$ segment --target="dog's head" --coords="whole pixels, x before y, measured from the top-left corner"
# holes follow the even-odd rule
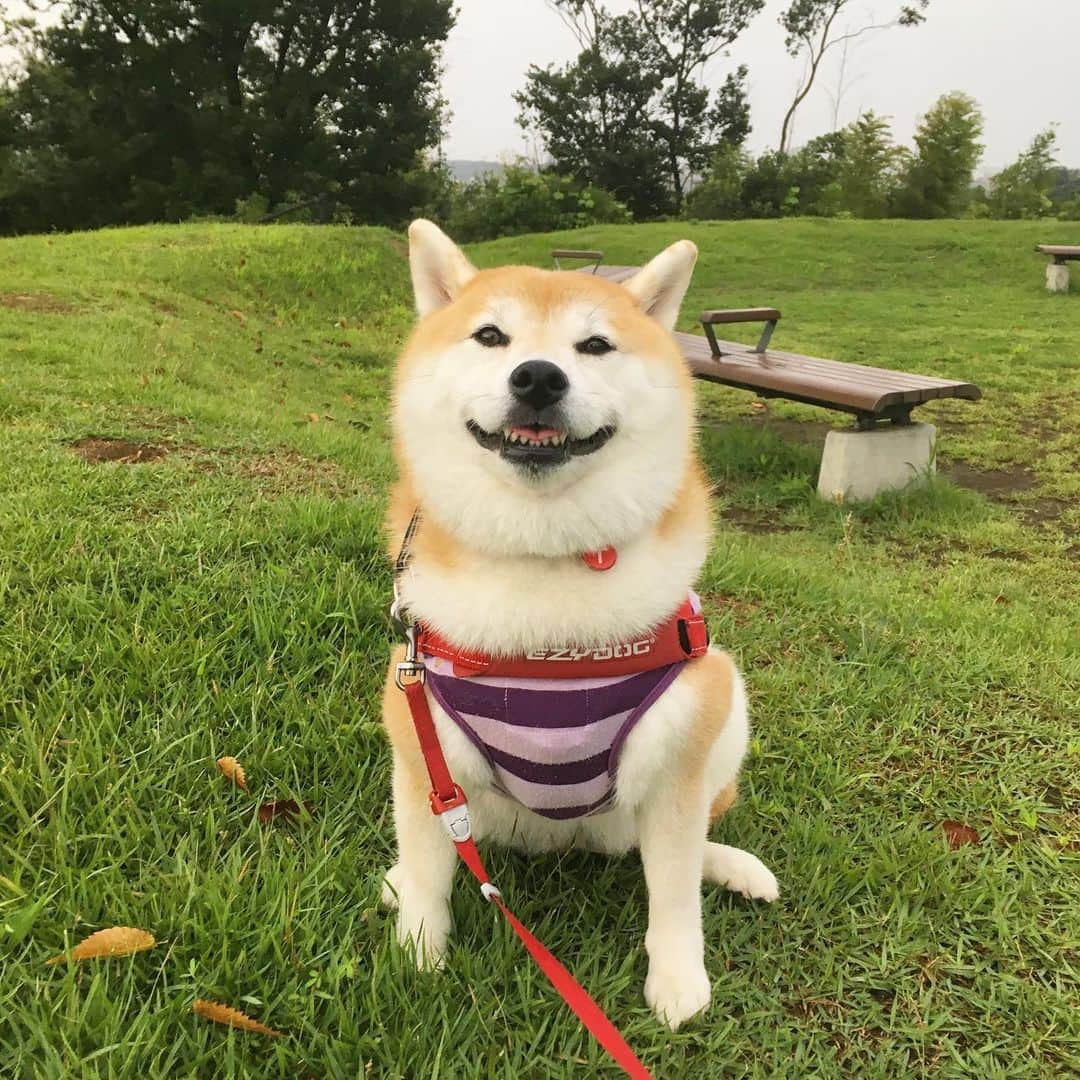
[[[670,334],[698,252],[688,240],[671,245],[622,286],[590,274],[512,267],[478,271],[445,234],[429,221],[418,220],[409,229],[411,269],[419,321],[399,364],[395,398],[395,442],[400,464],[424,508],[462,542],[492,554],[561,556],[623,543],[655,524],[672,502],[692,461],[693,395],[686,367]]]

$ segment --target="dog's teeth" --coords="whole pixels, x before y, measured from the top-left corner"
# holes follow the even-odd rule
[[[503,435],[505,439],[510,440],[512,437],[512,429],[509,427],[504,427],[503,431]]]

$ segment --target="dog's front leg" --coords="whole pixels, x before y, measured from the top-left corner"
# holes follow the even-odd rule
[[[397,936],[402,945],[411,942],[415,949],[417,965],[422,968],[439,967],[448,942],[450,927],[449,901],[456,862],[456,851],[442,823],[431,811],[425,778],[415,774],[399,754],[394,753],[393,806],[398,849],[398,861],[387,873],[383,889],[383,902],[389,907],[397,909]]]
[[[707,822],[707,809],[703,783],[699,777],[685,787],[662,788],[638,812],[639,843],[649,897],[648,926],[645,943],[650,963],[645,986],[645,998],[656,1014],[674,1030],[687,1019],[704,1009],[710,1001],[711,989],[704,965],[704,948],[701,907],[701,886]]]

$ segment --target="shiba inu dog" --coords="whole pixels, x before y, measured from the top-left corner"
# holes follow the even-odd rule
[[[639,674],[571,679],[493,678],[460,669],[456,660],[470,655],[574,663],[648,651],[658,626],[670,624],[676,612],[698,611],[691,589],[706,556],[710,529],[708,494],[695,453],[692,382],[671,334],[698,252],[688,240],[669,246],[622,286],[589,274],[511,267],[478,271],[436,225],[420,219],[409,229],[411,270],[419,321],[398,363],[393,408],[394,446],[399,472],[388,520],[394,555],[411,520],[418,522],[398,589],[410,615],[453,645],[440,656],[426,657],[428,699],[450,770],[469,796],[473,836],[534,852],[577,847],[612,855],[640,850],[649,895],[645,999],[672,1029],[707,1006],[711,989],[705,965],[700,893],[703,879],[767,902],[779,896],[775,877],[755,856],[707,839],[708,824],[731,805],[748,740],[747,703],[741,678],[729,655],[704,646],[683,662]],[[448,941],[456,849],[427,802],[430,786],[406,703],[393,678],[393,658],[384,699],[384,721],[393,748],[393,805],[399,859],[387,873],[383,901],[397,910],[398,938],[414,945],[421,966],[439,965]]]

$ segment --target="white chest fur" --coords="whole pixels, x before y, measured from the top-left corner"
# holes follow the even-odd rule
[[[697,575],[706,553],[705,537],[665,539],[651,533],[621,548],[615,567],[605,571],[592,570],[578,558],[495,558],[466,555],[447,567],[416,557],[403,576],[399,587],[410,613],[461,646],[503,655],[518,655],[544,648],[597,646],[628,639],[666,620],[684,600]]]

